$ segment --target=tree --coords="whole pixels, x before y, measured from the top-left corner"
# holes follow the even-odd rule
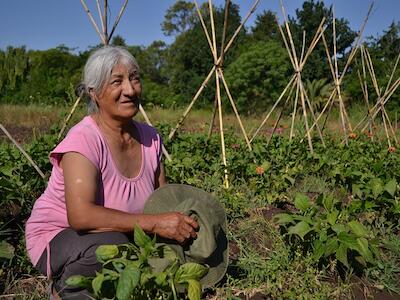
[[[116,46],[121,46],[126,47],[127,45],[125,40],[122,36],[118,35],[117,35],[112,38],[111,45]]]
[[[252,34],[252,38],[257,41],[264,40],[268,40],[281,41],[281,38],[276,20],[276,14],[269,10],[265,11],[265,9],[261,14],[257,15],[256,18],[255,25],[251,28]]]
[[[306,32],[306,47],[309,45],[323,17],[327,18],[325,24],[327,27],[324,33],[331,54],[333,54],[333,31],[332,27],[333,19],[333,11],[332,6],[326,8],[323,1],[306,0],[303,4],[302,9],[296,9],[296,18],[289,17],[290,26],[292,31],[297,53],[299,55],[301,52],[303,37],[303,32]],[[324,46],[321,41],[316,47],[307,62],[303,71],[302,76],[306,79],[312,80],[331,77],[327,60]],[[339,59],[342,58],[343,63],[346,59],[346,54],[354,40],[356,36],[356,33],[350,29],[348,19],[340,18],[336,20],[336,36],[337,54]]]
[[[228,66],[225,73],[227,82],[234,97],[239,111],[244,112],[249,114],[259,112],[264,112],[269,106],[273,105],[287,84],[292,68],[285,49],[278,43],[273,41],[269,41],[265,42],[261,41],[251,46],[246,52],[241,54],[233,63]]]
[[[168,36],[177,35],[181,34],[186,31],[193,27],[196,21],[197,16],[196,15],[195,6],[192,2],[188,2],[181,0],[179,0],[172,6],[167,10],[163,23],[161,25],[163,33]]]
[[[213,65],[213,58],[210,50],[200,22],[197,16],[196,21],[190,29],[177,35],[175,40],[168,50],[168,54],[166,59],[168,74],[169,84],[174,94],[177,95],[177,101],[181,104],[188,103],[198,89]],[[241,22],[238,5],[231,3],[229,11],[227,31],[227,40],[231,37]],[[224,17],[224,7],[214,8],[214,16],[216,32],[218,54],[220,51],[220,47]],[[202,94],[202,100],[207,103],[213,102],[214,98],[214,93],[213,89],[206,89]],[[237,48],[234,45],[227,54],[224,60],[227,66],[235,58]],[[208,7],[206,3],[200,7],[203,17],[206,24],[210,24],[210,17],[208,13]],[[243,31],[237,38],[235,45],[239,44],[244,35]]]

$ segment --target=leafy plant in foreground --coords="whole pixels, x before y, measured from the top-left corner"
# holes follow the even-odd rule
[[[307,251],[311,251],[315,259],[320,263],[333,260],[335,258],[347,268],[353,267],[364,268],[369,264],[374,264],[379,255],[377,242],[365,226],[354,217],[350,215],[343,203],[329,195],[322,195],[313,203],[306,195],[298,193],[295,198],[294,204],[298,211],[294,213],[280,213],[275,216],[276,221],[286,230],[290,241],[301,246]]]
[[[67,285],[82,287],[94,294],[97,299],[116,299],[120,300],[129,299],[178,299],[181,293],[187,289],[187,298],[190,300],[196,300],[201,298],[201,287],[200,280],[208,271],[208,267],[192,262],[180,264],[179,259],[170,247],[163,245],[157,245],[155,237],[152,239],[143,232],[137,225],[134,231],[134,243],[115,245],[104,245],[97,248],[96,255],[98,260],[103,266],[99,273],[98,271],[95,277],[88,277],[77,275],[70,277],[67,281]]]

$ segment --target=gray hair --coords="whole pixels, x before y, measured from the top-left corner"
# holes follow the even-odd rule
[[[98,112],[98,107],[96,102],[91,98],[89,93],[92,89],[96,94],[101,91],[104,85],[110,78],[112,70],[117,64],[123,64],[127,66],[132,66],[139,71],[139,67],[136,60],[129,51],[121,47],[113,46],[106,46],[93,52],[88,59],[84,68],[83,77],[83,83],[85,91],[89,96],[88,107],[88,114]]]

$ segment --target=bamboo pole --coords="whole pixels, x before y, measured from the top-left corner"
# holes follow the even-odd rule
[[[98,8],[98,13],[101,24],[102,31],[104,38],[108,38],[105,36],[104,37],[105,27],[102,16],[103,16],[103,13],[100,6],[100,0],[96,0],[97,10]]]
[[[240,127],[243,135],[244,135],[246,143],[250,151],[252,151],[252,148],[246,132],[238,112],[232,96],[230,92],[229,88],[224,77],[224,75],[221,69],[219,69],[220,77],[220,78],[222,81],[229,100],[231,104]]]
[[[149,118],[148,118],[147,114],[141,104],[139,104],[139,109],[141,113],[145,119],[146,122],[151,126],[153,126]],[[171,157],[164,146],[164,144],[162,144],[162,151],[164,155],[170,163],[172,161]]]
[[[296,85],[296,90],[294,106],[292,114],[291,131],[290,129],[289,141],[291,142],[293,138],[294,134],[294,128],[295,120],[297,109],[298,100],[299,96],[299,87],[298,80],[299,80],[297,76],[296,75],[296,79],[294,84]]]
[[[274,124],[273,130],[270,137],[269,138],[267,142],[267,145],[268,147],[272,139],[278,125],[280,121],[283,114],[283,111],[286,105],[289,101],[293,92],[294,88],[295,85],[292,85],[288,95],[281,109],[278,117],[275,123]]]
[[[193,98],[189,105],[186,109],[176,125],[171,131],[168,137],[170,141],[174,136],[176,132],[180,127],[183,123],[190,111],[208,82],[214,73],[216,68],[214,65],[211,70],[203,82]]]
[[[81,0],[81,3],[89,18],[89,19],[94,27],[99,36],[102,41],[103,44],[106,45],[107,45],[107,43],[105,37],[100,31],[95,21],[94,20],[92,15],[89,9],[86,4],[85,0]]]
[[[128,0],[125,0],[125,1],[119,12],[119,13],[115,21],[111,31],[108,37],[108,39],[109,41],[112,37],[115,30],[117,26],[118,25],[123,13],[124,13],[126,7],[128,3]]]
[[[107,45],[109,44],[108,29],[107,30],[108,22],[108,17],[107,19],[108,13],[108,0],[104,0],[104,8],[102,18],[103,18],[104,30],[103,35],[104,33],[105,41],[105,45]]]
[[[214,73],[215,75],[216,65],[219,65],[222,59],[221,55],[217,60],[216,64],[212,67],[209,73],[206,78],[201,85],[199,89],[196,93],[194,97],[182,116],[181,117],[178,122],[176,126],[172,129],[169,135],[169,139],[171,140],[174,136],[176,132],[183,123],[186,118],[192,107],[203,90],[206,84],[209,80]],[[255,0],[252,7],[242,22],[238,27],[224,49],[224,54],[226,54],[228,50],[229,50],[238,34],[248,19],[254,12],[260,0]]]
[[[213,47],[208,31],[203,18],[197,2],[198,1],[194,0],[196,10],[198,15],[205,34],[211,51],[213,54],[212,48],[213,50]]]
[[[80,95],[75,102],[70,112],[66,118],[60,131],[57,138],[59,141],[61,137],[65,130],[70,119],[75,111],[81,100],[82,95]]]
[[[32,165],[42,178],[43,179],[45,179],[45,175],[40,169],[30,156],[26,152],[23,148],[11,135],[1,123],[0,124],[0,128],[11,141],[20,151],[25,157],[31,165]]]
[[[224,60],[224,51],[226,34],[228,21],[228,14],[229,10],[230,0],[226,0],[225,4],[224,17],[224,21],[220,51],[220,62],[221,70],[222,72],[222,68]],[[215,94],[213,111],[209,129],[207,137],[206,142],[207,143],[211,136],[214,125],[217,107],[217,99]],[[208,41],[209,39],[208,33],[207,31],[205,27],[206,26],[203,26],[203,28],[206,34]],[[202,20],[202,17],[200,12],[198,8],[197,9],[198,13],[201,20]],[[211,48],[211,44],[209,40],[209,44]],[[195,0],[196,4],[197,6],[197,4],[196,0]],[[201,23],[204,25],[204,23],[205,22]],[[250,148],[251,150],[251,145]]]
[[[286,93],[289,87],[294,85],[293,83],[296,77],[296,75],[293,75],[283,91],[282,92],[277,100],[269,112],[255,132],[250,140],[250,144],[257,135],[261,129],[265,124],[269,118],[270,116],[277,106]]]
[[[216,42],[215,27],[213,14],[212,1],[210,0],[208,1],[209,5],[209,10],[211,27],[212,37],[212,44],[213,46],[212,51],[214,59],[214,64],[217,65],[217,49]],[[216,75],[217,77],[217,72]]]
[[[359,47],[364,30],[367,22],[371,13],[373,6],[373,2],[369,8],[366,17],[365,17],[358,34],[353,47],[348,58],[339,78],[337,83],[341,86],[342,81]],[[332,75],[334,79],[336,78],[333,66],[331,60],[330,55],[326,41],[323,35],[322,34],[322,39],[325,40],[324,44],[326,51],[331,70]],[[322,116],[328,107],[330,107],[329,99],[323,110],[319,115],[314,123],[310,128],[311,131]],[[329,98],[332,102],[337,92],[336,86],[332,91],[332,92]],[[333,42],[336,43],[336,40]],[[326,118],[325,122],[328,119]]]

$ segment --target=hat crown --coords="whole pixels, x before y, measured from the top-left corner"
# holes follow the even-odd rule
[[[206,202],[191,198],[186,198],[175,208],[179,211],[193,218],[198,223],[199,227],[197,233],[197,238],[185,247],[184,248],[185,255],[188,260],[203,263],[212,255],[217,247],[217,244],[215,239],[218,234],[220,220],[216,219],[215,213],[210,206],[208,206]]]

